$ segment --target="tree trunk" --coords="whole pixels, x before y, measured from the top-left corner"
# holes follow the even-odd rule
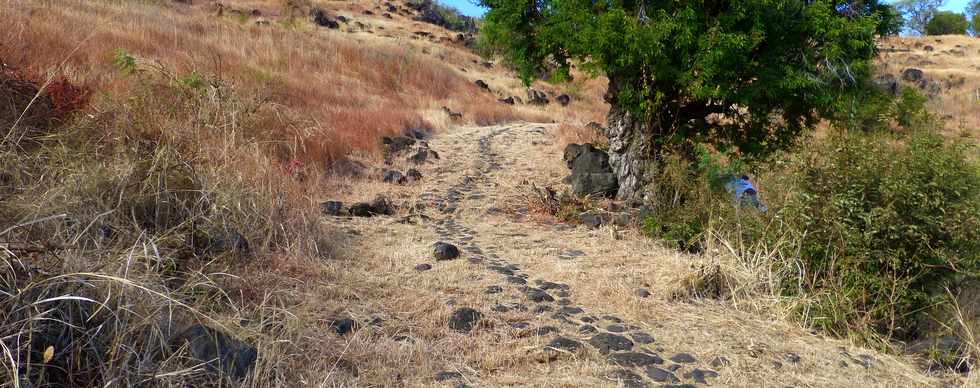
[[[619,187],[616,197],[621,200],[631,201],[643,199],[642,189],[649,182],[649,174],[645,170],[654,166],[656,155],[653,138],[657,132],[652,124],[638,120],[625,110],[616,107],[615,102],[611,102],[613,105],[607,117],[607,125],[605,129],[605,134],[609,141],[609,163],[618,180]]]

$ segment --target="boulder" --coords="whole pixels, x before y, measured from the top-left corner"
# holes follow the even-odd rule
[[[559,104],[563,106],[567,106],[570,103],[571,99],[569,95],[565,94],[562,94],[558,96],[557,95],[556,100]]]
[[[406,151],[416,144],[416,139],[406,136],[396,136],[392,137],[382,137],[381,140],[386,158]]]
[[[200,324],[196,324],[185,330],[170,341],[173,350],[186,349],[188,355],[200,362],[206,364],[208,369],[214,372],[219,372],[239,380],[244,378],[253,367],[258,355],[257,349],[248,343],[235,339],[225,332]]]
[[[608,155],[603,151],[597,149],[590,144],[579,145],[571,144],[565,148],[563,157],[567,165],[572,171],[571,175],[566,178],[565,182],[571,185],[573,193],[580,196],[592,195],[609,196],[615,195],[618,188],[617,178],[610,167]]]
[[[915,68],[906,68],[902,73],[902,79],[909,82],[916,82],[922,80],[924,77],[924,73],[922,70]]]
[[[430,149],[426,147],[420,147],[414,154],[408,157],[408,161],[418,165],[418,164],[422,164],[431,159],[439,160],[439,156],[437,152]]]
[[[475,83],[478,87],[485,90],[489,90],[489,86],[485,81],[481,80],[476,80]]]
[[[349,214],[356,217],[371,217],[377,215],[392,215],[394,212],[394,207],[384,196],[378,196],[370,203],[363,202],[352,205],[348,210]]]
[[[388,199],[383,196],[379,195],[371,202],[371,206],[373,210],[376,214],[383,215],[390,215],[394,214],[395,207]]]
[[[310,11],[310,15],[312,22],[319,26],[326,27],[332,29],[339,29],[339,23],[324,10],[318,7],[313,7]]]
[[[411,182],[414,182],[419,181],[423,179],[423,175],[416,169],[412,168],[407,171],[406,174],[407,179]]]
[[[339,216],[343,208],[343,203],[338,201],[327,201],[320,204],[322,210],[325,215],[332,216]]]
[[[441,261],[457,259],[460,255],[459,249],[454,245],[448,243],[442,242],[438,242],[433,245],[433,255],[436,260]]]
[[[471,331],[482,317],[481,313],[471,308],[459,308],[453,312],[449,320],[449,326],[452,330],[463,333],[467,333]]]
[[[515,104],[515,100],[514,97],[510,96],[510,97],[503,98],[498,100],[499,102],[510,105],[514,105]]]
[[[383,181],[386,183],[403,184],[407,182],[407,178],[400,172],[395,170],[385,170],[383,173]]]
[[[883,91],[894,96],[897,96],[899,91],[899,83],[897,77],[891,74],[884,74],[877,77],[873,80],[874,85]]]
[[[550,103],[547,96],[544,92],[530,88],[529,87],[528,92],[528,103],[532,104],[541,105]]]

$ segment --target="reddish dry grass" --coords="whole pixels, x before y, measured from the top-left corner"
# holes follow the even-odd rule
[[[134,3],[122,4],[87,2],[36,2],[0,9],[0,18],[9,33],[0,36],[0,57],[10,66],[30,72],[42,73],[57,69],[74,81],[108,94],[127,94],[140,75],[127,77],[112,63],[117,50],[136,56],[142,69],[158,64],[174,72],[174,79],[193,73],[212,75],[244,94],[262,96],[273,105],[275,111],[264,129],[269,140],[280,143],[289,154],[282,156],[314,163],[327,163],[354,150],[377,151],[376,139],[380,136],[397,133],[410,126],[427,126],[417,112],[431,103],[474,92],[475,87],[446,66],[399,46],[375,41],[356,41],[337,32],[273,26],[259,26],[180,7],[161,7]],[[91,31],[86,35],[78,36],[77,31]]]

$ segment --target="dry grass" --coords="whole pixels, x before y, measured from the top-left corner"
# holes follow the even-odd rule
[[[976,139],[980,139],[980,64],[980,40],[966,36],[952,35],[916,38],[898,37],[887,38],[878,44],[883,49],[879,62],[883,71],[901,77],[901,73],[908,68],[917,68],[923,70],[926,78],[937,85],[936,95],[929,100],[928,108],[945,121],[945,127],[949,135]],[[927,45],[932,50],[926,51]]]

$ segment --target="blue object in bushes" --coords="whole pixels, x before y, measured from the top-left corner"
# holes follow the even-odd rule
[[[755,187],[749,180],[748,176],[742,175],[741,177],[733,176],[725,186],[726,190],[733,195],[733,198],[736,204],[740,206],[751,206],[763,212],[767,212],[767,209],[758,198],[758,193]]]

